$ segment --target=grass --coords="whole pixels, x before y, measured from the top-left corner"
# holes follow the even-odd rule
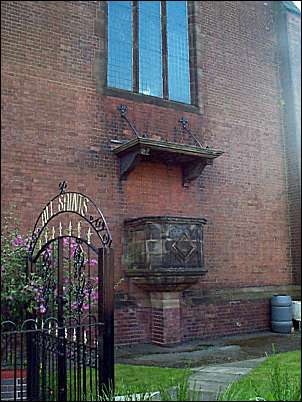
[[[115,364],[116,393],[118,393],[119,388],[123,388],[125,384],[134,388],[143,388],[149,391],[157,391],[161,387],[168,387],[175,386],[187,379],[191,372],[189,369],[164,368],[160,367],[139,366],[120,364]]]
[[[272,355],[263,363],[249,374],[230,386],[218,399],[222,401],[245,401],[254,400],[277,401],[301,401],[301,351],[290,352]]]
[[[137,394],[143,394],[146,401],[149,393],[160,390],[164,391],[173,388],[177,388],[177,391],[183,394],[186,392],[186,382],[192,371],[188,369],[165,368],[159,367],[140,366],[121,364],[115,364],[115,390],[114,395],[125,395],[129,397],[125,400],[132,400],[130,395]],[[83,400],[113,400],[113,394],[111,390],[108,390],[100,396],[95,395],[97,391],[96,382],[96,370],[86,370],[86,389],[87,394],[83,396]],[[69,370],[67,374],[68,379],[67,396],[68,400],[77,400],[79,394],[77,388],[78,383],[75,380],[75,373]],[[81,389],[80,393],[83,393],[83,374],[81,369]],[[70,393],[70,385],[72,390]]]
[[[113,401],[115,396],[123,396],[123,400],[128,401],[147,401],[152,400],[152,392],[160,392],[160,400],[165,401],[199,401],[199,394],[193,390],[189,389],[188,379],[192,372],[189,368],[182,369],[155,367],[117,364],[115,367],[115,392],[108,391],[99,396],[98,401]]]

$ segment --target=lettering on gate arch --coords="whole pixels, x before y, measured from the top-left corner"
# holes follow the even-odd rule
[[[100,247],[110,247],[112,242],[112,238],[106,222],[102,213],[93,201],[87,196],[78,192],[67,192],[67,183],[64,181],[59,184],[60,193],[47,203],[40,214],[35,224],[32,234],[29,249],[29,253],[32,257],[38,244],[40,249],[46,242],[66,235],[80,238],[90,244],[92,242]],[[64,215],[63,219],[60,218]]]
[[[43,209],[41,219],[42,223],[42,227],[45,226],[54,215],[61,212],[74,212],[80,215],[84,218],[86,218],[88,210],[89,199],[81,194],[79,193],[64,193],[66,194],[61,194],[54,200],[49,202]]]

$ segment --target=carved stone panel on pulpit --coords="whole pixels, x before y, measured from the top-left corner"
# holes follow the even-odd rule
[[[132,219],[125,221],[125,261],[128,269],[127,275],[136,279],[136,283],[150,290],[161,288],[161,290],[175,290],[175,285],[181,288],[181,282],[186,287],[197,281],[199,277],[205,274],[206,270],[204,266],[203,243],[203,227],[206,223],[206,219],[200,218],[176,217],[164,216],[160,217],[156,216],[145,217]]]

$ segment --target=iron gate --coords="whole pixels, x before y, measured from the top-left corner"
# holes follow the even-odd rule
[[[114,342],[113,319],[113,262],[112,239],[102,213],[88,197],[80,193],[66,192],[66,182],[60,183],[60,194],[53,198],[45,207],[37,220],[30,243],[27,267],[29,282],[33,277],[36,288],[36,307],[33,313],[19,328],[12,322],[2,322],[1,361],[1,375],[10,370],[12,374],[10,384],[7,378],[1,378],[1,395],[3,400],[52,400],[68,401],[97,400],[105,392],[114,387]]]

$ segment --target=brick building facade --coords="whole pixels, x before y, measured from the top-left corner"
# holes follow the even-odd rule
[[[2,215],[7,212],[11,204],[16,204],[24,232],[30,229],[43,206],[57,191],[58,183],[65,179],[70,190],[81,191],[91,197],[103,211],[112,232],[115,254],[114,281],[125,278],[116,291],[115,319],[117,344],[148,342],[167,344],[195,338],[241,333],[269,329],[269,300],[272,294],[287,293],[297,298],[300,287],[301,237],[300,216],[301,212],[300,95],[300,12],[289,2],[238,1],[220,2],[188,2],[191,105],[107,86],[107,2],[87,1],[2,1],[1,5],[2,91]],[[208,220],[203,229],[204,265],[207,271],[188,286],[144,287],[127,274],[126,237],[126,221],[144,217],[170,217]],[[122,104],[128,106],[127,116],[138,132],[151,140],[196,147],[196,141],[178,121],[183,117],[188,121],[189,129],[202,144],[224,152],[187,185],[183,186],[183,172],[180,165],[146,158],[137,163],[124,181],[120,179],[120,159],[114,151],[119,143],[134,138],[134,133],[116,108]]]

